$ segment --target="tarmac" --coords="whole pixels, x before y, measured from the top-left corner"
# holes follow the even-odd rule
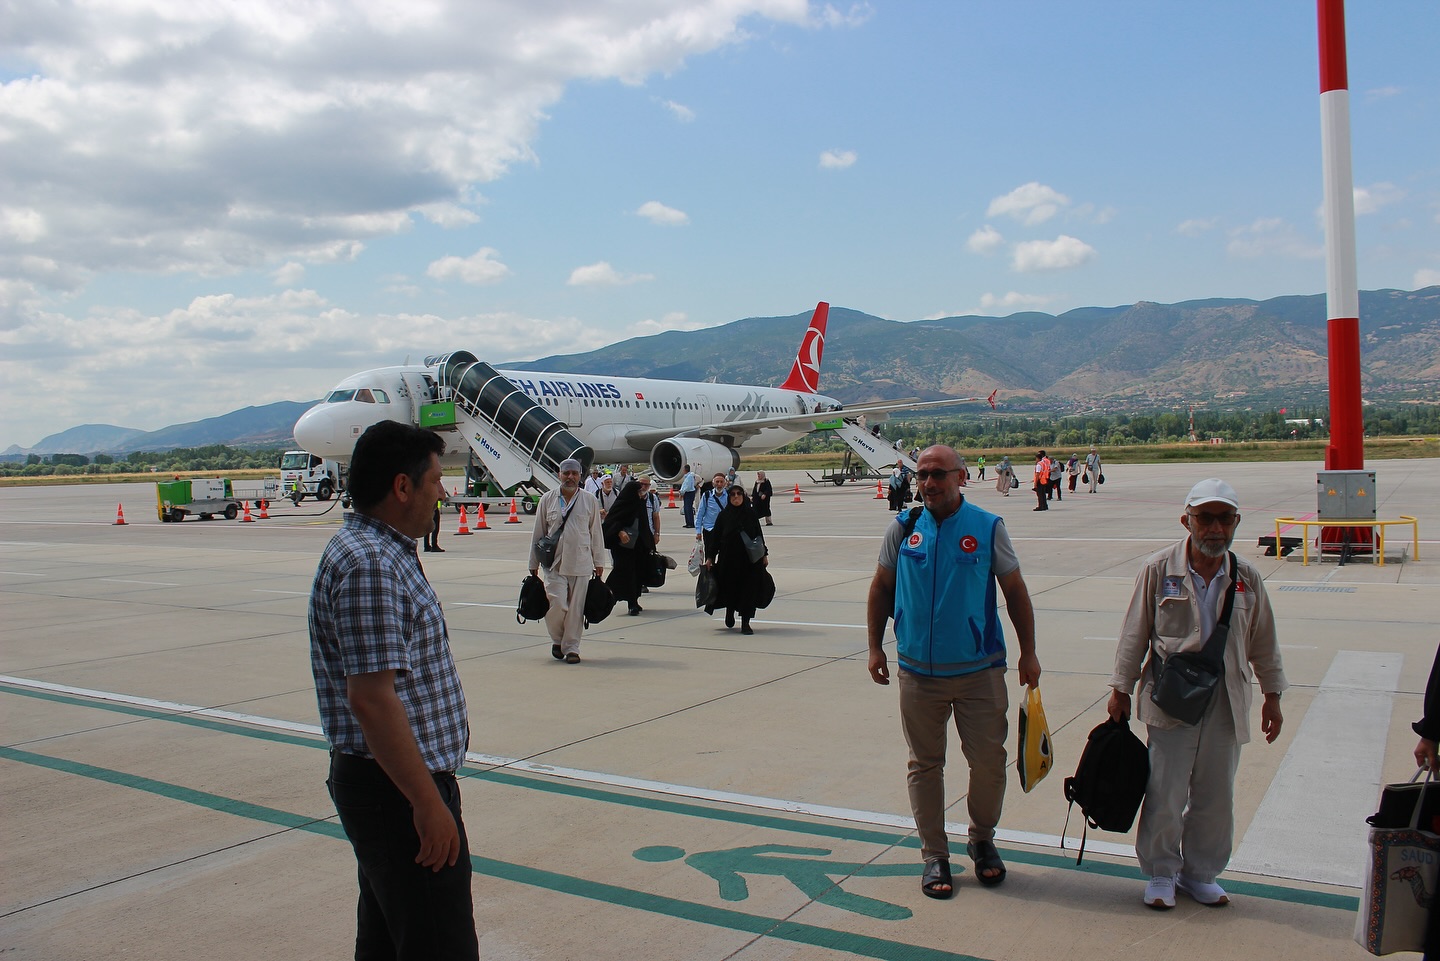
[[[778,593],[748,637],[695,609],[680,510],[665,510],[661,547],[681,564],[631,618],[622,610],[586,632],[579,666],[552,660],[543,624],[515,622],[532,520],[487,516],[487,529],[457,537],[455,515],[444,515],[443,554],[420,555],[442,601],[471,712],[471,759],[461,774],[482,957],[490,959],[1053,959],[1180,958],[1349,959],[1369,956],[1352,941],[1367,826],[1382,784],[1407,779],[1440,610],[1433,519],[1440,515],[1440,460],[1373,461],[1379,517],[1418,516],[1420,545],[1392,527],[1383,567],[1370,558],[1265,557],[1255,542],[1282,516],[1314,516],[1318,463],[1113,466],[1098,494],[1070,493],[1042,514],[1025,488],[1007,498],[978,480],[965,490],[976,503],[1006,517],[1036,609],[1044,697],[1056,768],[1028,795],[1011,779],[998,843],[1010,869],[1004,886],[982,889],[963,853],[966,774],[954,744],[947,788],[958,890],[950,902],[922,897],[918,848],[908,810],[896,688],[873,685],[866,672],[865,597],[888,512],[872,486],[814,486],[802,472],[775,472],[775,526],[765,529]],[[0,952],[8,959],[314,959],[352,956],[356,866],[325,789],[326,756],[309,668],[306,605],[317,557],[342,516],[339,505],[277,503],[266,521],[158,522],[152,484],[0,489],[0,779]],[[1232,481],[1245,505],[1234,549],[1261,567],[1276,611],[1289,688],[1280,739],[1245,746],[1237,783],[1236,853],[1222,881],[1233,903],[1210,909],[1184,897],[1167,913],[1145,908],[1130,836],[1090,831],[1083,864],[1075,863],[1082,820],[1062,799],[1089,730],[1102,720],[1118,630],[1143,558],[1179,539],[1183,493],[1212,473]],[[1023,688],[1011,683],[1012,763],[1015,714]]]

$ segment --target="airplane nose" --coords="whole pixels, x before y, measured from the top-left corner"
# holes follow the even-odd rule
[[[304,413],[297,422],[293,431],[296,442],[303,449],[312,453],[327,453],[333,444],[334,436],[333,426],[323,414],[320,408],[316,407]]]

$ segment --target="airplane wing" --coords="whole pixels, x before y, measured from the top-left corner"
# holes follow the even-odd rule
[[[785,414],[707,424],[678,430],[671,428],[633,430],[624,434],[626,442],[638,450],[647,450],[662,441],[678,437],[692,437],[725,443],[752,436],[764,429],[775,427],[803,428],[809,431],[825,429],[824,425],[860,415],[944,407],[988,401],[993,409],[995,391],[987,397],[971,397],[924,401],[917,399],[886,402],[799,414]]]

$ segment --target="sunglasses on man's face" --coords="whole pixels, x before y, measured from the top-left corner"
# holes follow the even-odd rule
[[[937,480],[942,480],[950,473],[958,471],[958,468],[954,469],[916,470],[916,476],[921,483],[925,482],[933,478]]]

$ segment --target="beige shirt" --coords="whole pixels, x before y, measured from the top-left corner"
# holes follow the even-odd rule
[[[600,504],[595,497],[579,489],[570,505],[566,504],[558,490],[551,490],[542,495],[538,504],[528,564],[531,570],[540,567],[534,545],[538,539],[560,528],[567,506],[570,514],[557,547],[555,563],[550,572],[566,576],[591,576],[596,568],[604,567],[608,558],[603,542]]]
[[[1140,691],[1134,700],[1136,717],[1143,723],[1159,728],[1175,728],[1183,725],[1149,701],[1155,672],[1147,663],[1152,647],[1163,657],[1179,651],[1201,651],[1206,638],[1199,598],[1191,576],[1187,537],[1150,557],[1138,576],[1121,632],[1110,687],[1128,695],[1140,679]],[[1225,688],[1239,745],[1250,741],[1249,714],[1253,703],[1252,676],[1258,680],[1262,693],[1282,693],[1288,686],[1282,667],[1272,608],[1260,573],[1253,564],[1237,555],[1240,580],[1235,597],[1228,640],[1223,656]],[[1213,593],[1215,609],[1209,620],[1217,619],[1230,583],[1227,560],[1222,571],[1215,576]]]

